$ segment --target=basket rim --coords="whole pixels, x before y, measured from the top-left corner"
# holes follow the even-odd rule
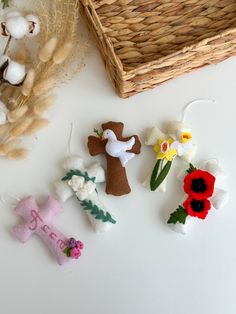
[[[191,45],[187,45],[181,49],[168,55],[152,61],[145,62],[130,70],[124,70],[124,64],[118,56],[115,51],[114,46],[108,36],[104,31],[100,18],[94,6],[93,0],[80,0],[80,1],[84,7],[90,7],[93,11],[96,17],[96,21],[91,14],[91,17],[94,24],[98,26],[101,33],[111,53],[111,57],[116,66],[118,70],[118,75],[122,77],[129,76],[133,76],[143,74],[144,69],[148,72],[152,69],[148,69],[149,66],[153,69],[162,63],[167,61],[172,58],[177,56],[188,52],[192,50],[195,50],[203,46],[208,44],[210,42],[236,33],[236,26],[228,29],[222,30],[219,34],[201,40],[197,43]]]

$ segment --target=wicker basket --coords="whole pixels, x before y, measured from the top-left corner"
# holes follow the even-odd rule
[[[152,88],[161,83],[181,74],[208,64],[216,63],[236,53],[236,0],[116,0],[81,0],[82,11],[95,38],[99,49],[105,63],[108,74],[119,96],[125,98],[147,89]]]

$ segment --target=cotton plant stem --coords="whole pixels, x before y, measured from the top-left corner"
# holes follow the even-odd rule
[[[8,53],[9,48],[12,38],[12,36],[9,36],[4,50],[3,53],[3,55],[6,55],[7,51]]]

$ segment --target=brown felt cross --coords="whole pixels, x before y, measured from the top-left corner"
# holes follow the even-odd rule
[[[122,165],[119,158],[113,157],[106,152],[106,148],[107,140],[94,136],[89,136],[88,141],[88,148],[91,155],[94,156],[101,154],[105,155],[107,163],[107,169],[106,192],[107,194],[111,194],[117,196],[128,194],[131,190],[127,179],[126,170]],[[122,132],[123,134],[124,124],[120,122],[108,122],[102,125],[103,131],[108,129],[113,131],[117,138],[117,140],[125,142],[129,140],[133,137],[135,138],[135,143],[132,148],[128,152],[136,154],[139,154],[141,149],[141,143],[139,139],[136,135],[128,137],[123,137]]]

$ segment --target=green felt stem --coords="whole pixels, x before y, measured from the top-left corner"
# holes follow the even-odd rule
[[[91,178],[89,176],[87,172],[84,172],[84,173],[79,170],[70,170],[66,175],[66,176],[62,178],[62,181],[66,181],[71,179],[74,176],[80,176],[84,178],[86,182],[89,181],[91,181],[95,183],[96,178],[95,177]]]
[[[155,165],[151,176],[150,185],[151,190],[154,191],[158,188],[165,179],[169,172],[172,164],[172,161],[167,161],[167,162],[162,170],[160,170],[160,167],[163,162],[163,159],[158,159]]]
[[[85,200],[81,201],[78,199],[84,209],[85,210],[90,211],[90,214],[96,217],[94,218],[100,220],[102,220],[105,224],[105,222],[109,222],[113,224],[116,224],[116,221],[114,220],[109,212],[105,212],[97,206],[98,205],[93,204],[91,200]],[[66,175],[66,176],[62,178],[62,181],[66,181],[71,179],[74,176],[80,176],[84,178],[86,182],[89,181],[91,181],[95,183],[96,177],[90,178],[87,172],[84,172],[84,173],[79,170],[70,170]]]
[[[84,210],[86,210],[90,211],[90,214],[96,217],[94,218],[100,220],[102,220],[105,224],[105,222],[109,222],[113,224],[116,224],[116,221],[114,220],[109,212],[105,212],[97,206],[98,205],[93,204],[91,200],[82,200],[84,201],[80,201],[82,206],[83,206]]]

